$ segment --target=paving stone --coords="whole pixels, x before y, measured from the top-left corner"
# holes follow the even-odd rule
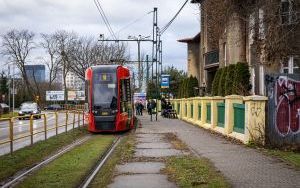
[[[154,158],[165,157],[174,156],[183,155],[183,154],[180,150],[172,149],[137,149],[136,148],[134,157],[156,157]]]
[[[165,166],[165,164],[164,163],[156,162],[133,162],[131,163],[127,163],[123,165],[118,165],[117,168],[117,172],[122,174],[126,173],[143,174],[151,174],[160,173],[160,170],[164,168]]]
[[[165,136],[162,134],[157,134],[148,133],[144,134],[136,134],[136,137],[139,138],[162,138]]]
[[[175,183],[169,182],[166,175],[154,174],[137,174],[133,175],[122,175],[115,177],[114,182],[107,187],[111,188],[172,188],[177,187]]]
[[[254,149],[248,148],[242,145],[229,142],[224,138],[211,134],[207,131],[198,127],[179,120],[159,117],[158,122],[150,122],[150,117],[147,115],[140,117],[143,128],[137,130],[138,133],[167,133],[171,132],[176,134],[180,140],[181,140],[194,150],[197,154],[210,160],[219,171],[226,177],[233,187],[243,188],[244,187],[266,188],[273,187],[279,187],[290,188],[300,187],[300,171],[292,168],[288,166],[284,163],[263,154]],[[151,124],[149,125],[143,125],[145,124]]]
[[[159,142],[155,143],[140,143],[136,145],[136,148],[141,149],[171,149],[172,147],[173,146],[169,143],[162,142]]]
[[[138,137],[137,140],[137,142],[144,143],[148,143],[159,142],[163,142],[163,138],[157,137],[148,137],[144,138]]]

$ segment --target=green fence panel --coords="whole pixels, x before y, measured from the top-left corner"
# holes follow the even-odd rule
[[[206,122],[208,123],[211,123],[211,103],[207,103],[206,105],[207,109],[207,115],[206,120],[207,118]]]
[[[217,120],[218,120],[217,122],[217,126],[219,127],[223,127],[224,129],[225,119],[225,103],[221,102],[223,103],[217,103],[217,113],[218,115]]]
[[[201,104],[198,104],[198,120],[201,120]]]
[[[187,117],[187,104],[185,104],[185,117]]]
[[[244,134],[245,132],[245,105],[243,104],[233,104],[234,110],[234,124],[233,131],[236,132]]]
[[[177,103],[177,113],[180,114],[180,103]]]
[[[190,118],[193,118],[193,105],[192,103],[190,107],[191,109],[191,114]]]

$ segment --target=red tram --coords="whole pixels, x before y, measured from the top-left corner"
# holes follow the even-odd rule
[[[133,128],[134,124],[133,121],[133,105],[131,88],[130,79],[130,74],[129,69],[123,66],[113,65],[100,65],[98,66],[93,66],[87,69],[85,73],[86,87],[86,108],[88,112],[88,130],[91,132],[114,132],[127,130]]]

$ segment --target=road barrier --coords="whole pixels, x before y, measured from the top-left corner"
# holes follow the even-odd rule
[[[84,111],[76,111],[72,110],[74,111],[62,111],[52,112],[45,114],[46,113],[32,115],[22,116],[18,116],[10,118],[6,118],[0,119],[0,122],[8,122],[9,130],[8,139],[2,140],[0,140],[0,146],[6,144],[10,143],[10,151],[11,155],[14,150],[14,142],[18,140],[30,137],[30,144],[33,145],[34,141],[34,136],[39,134],[44,133],[44,140],[48,139],[48,135],[49,131],[55,130],[55,135],[59,135],[59,128],[64,127],[65,127],[65,132],[67,132],[69,127],[68,126],[72,125],[72,129],[74,129],[77,121],[77,127],[84,126],[85,124],[84,122],[85,118]],[[28,133],[23,133],[20,135],[15,135],[14,132],[15,121],[16,119],[20,119],[23,118],[29,118],[29,129]],[[36,118],[42,118],[43,120],[44,121],[38,123],[43,123],[43,127],[38,128],[34,130],[34,119]],[[54,126],[49,127],[49,123],[47,120],[50,115],[54,115]],[[65,114],[65,122],[60,125],[58,119],[61,117],[60,114]],[[70,121],[69,118],[69,114],[73,115],[74,116],[70,116]]]
[[[220,97],[200,97],[177,99],[171,100],[172,105],[178,114],[178,118],[185,121],[222,134],[240,140],[244,143],[255,142],[262,144],[265,142],[265,105],[268,97],[258,96],[250,96],[244,97],[236,95],[230,95],[232,96]]]

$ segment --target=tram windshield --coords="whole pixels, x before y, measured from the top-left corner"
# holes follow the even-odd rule
[[[113,72],[108,73],[98,72],[93,74],[93,105],[98,107],[116,109],[117,107],[117,89],[116,73],[111,73]]]

